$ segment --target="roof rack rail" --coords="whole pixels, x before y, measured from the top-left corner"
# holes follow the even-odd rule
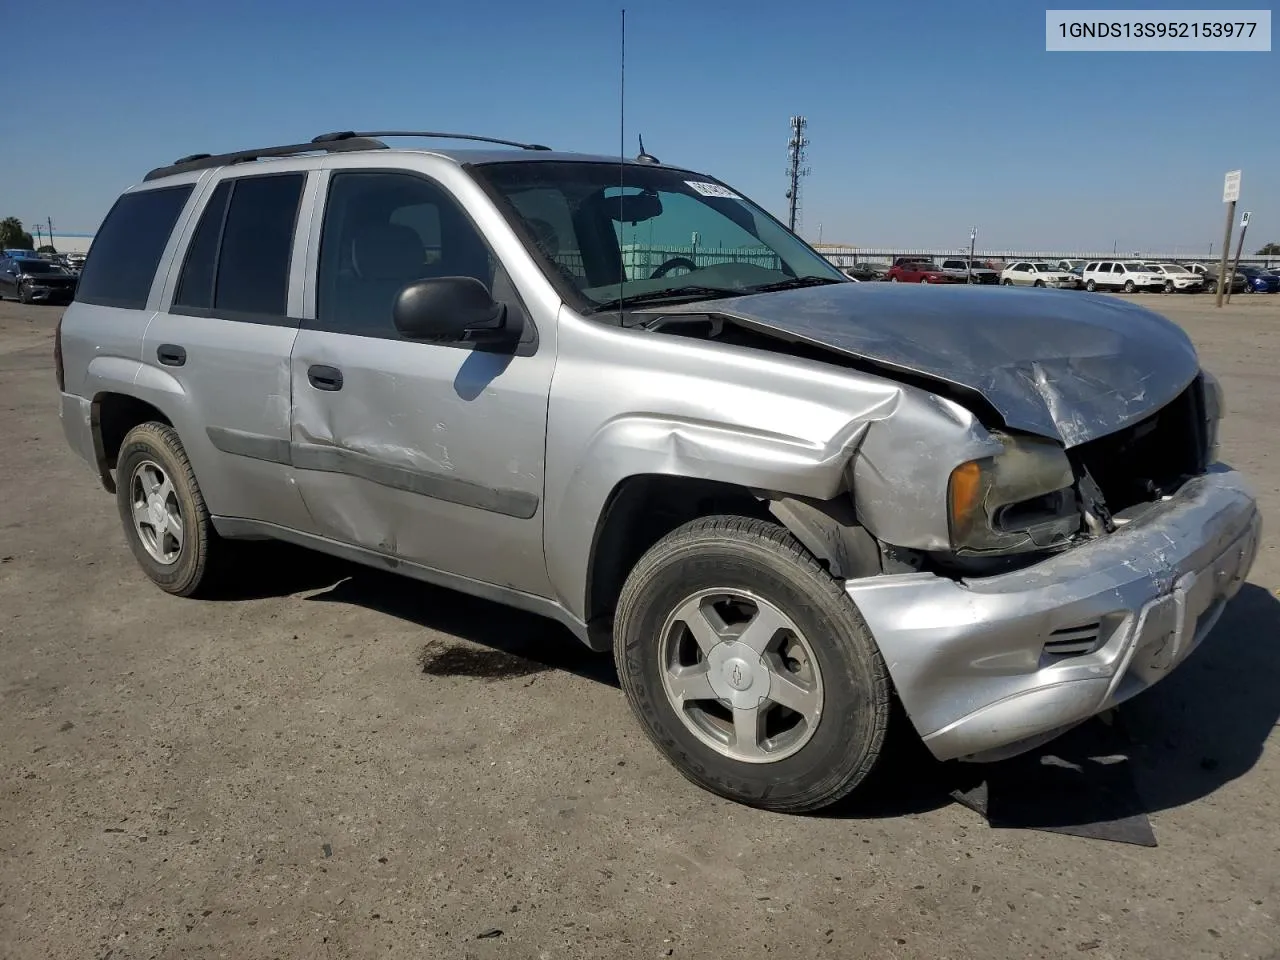
[[[192,171],[274,157],[287,157],[319,152],[329,153],[361,150],[386,149],[387,145],[378,140],[362,136],[355,136],[331,140],[260,148],[221,154],[197,153],[180,158],[170,165],[153,169],[145,175],[143,182]]]
[[[526,150],[549,151],[550,147],[542,145],[476,135],[429,131],[378,131],[366,132],[342,131],[320,135],[314,139],[312,143],[328,143],[343,142],[355,138],[412,137],[466,140],[516,147]]]

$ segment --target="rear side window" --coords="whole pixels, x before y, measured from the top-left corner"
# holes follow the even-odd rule
[[[208,201],[190,243],[174,300],[174,312],[217,315],[235,319],[272,321],[286,318],[289,271],[299,204],[306,174],[298,173],[242,178],[221,183]]]
[[[156,271],[177,220],[193,189],[192,183],[177,186],[134,192],[121,196],[106,217],[93,242],[79,281],[75,299],[83,303],[132,309],[144,309]]]

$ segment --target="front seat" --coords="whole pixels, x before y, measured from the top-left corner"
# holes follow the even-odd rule
[[[386,223],[366,225],[355,230],[346,245],[350,271],[341,278],[337,298],[341,312],[339,320],[343,329],[393,333],[392,306],[399,291],[408,283],[426,277],[431,272],[426,263],[426,249],[418,233],[408,226]]]

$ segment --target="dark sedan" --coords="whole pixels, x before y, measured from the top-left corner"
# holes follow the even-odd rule
[[[54,262],[35,258],[10,258],[0,262],[0,298],[7,297],[15,298],[24,303],[42,302],[68,304],[73,300],[78,278]]]
[[[1237,269],[1245,278],[1247,291],[1251,293],[1275,293],[1280,292],[1280,277],[1272,275],[1258,267],[1250,265],[1240,265]]]

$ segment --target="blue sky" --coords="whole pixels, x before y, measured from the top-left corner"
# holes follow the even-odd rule
[[[779,214],[783,213],[789,115],[807,115],[811,174],[803,183],[803,235],[829,242],[934,246],[963,244],[976,223],[980,247],[1039,246],[1136,250],[1221,244],[1223,172],[1243,168],[1242,208],[1253,211],[1249,246],[1280,238],[1280,53],[1045,53],[1043,4],[1012,3],[705,2],[627,2],[627,151],[634,154],[636,132],[659,159],[712,172]],[[618,4],[562,0],[431,3],[381,0],[222,0],[215,4],[60,0],[56,12],[38,14],[55,42],[23,43],[9,51],[28,81],[10,79],[6,131],[0,142],[0,214],[52,220],[57,231],[93,231],[116,195],[150,168],[185,154],[304,140],[329,130],[393,126],[462,130],[548,143],[557,148],[614,153],[618,142]]]

